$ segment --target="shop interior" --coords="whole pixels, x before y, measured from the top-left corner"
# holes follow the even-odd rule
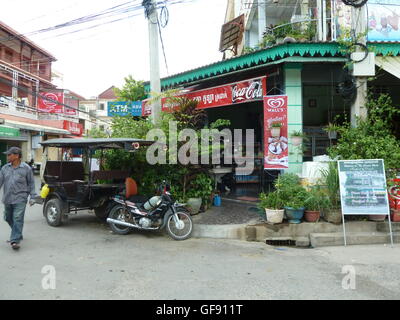
[[[223,197],[237,200],[248,201],[253,201],[258,200],[258,196],[262,189],[263,177],[263,109],[263,101],[256,101],[229,106],[207,109],[208,121],[211,123],[219,119],[225,119],[230,120],[231,124],[227,128],[232,130],[232,135],[234,129],[242,129],[243,158],[246,154],[246,129],[253,129],[255,141],[254,146],[254,171],[249,175],[240,174],[240,167],[233,161],[233,165],[225,165],[223,159],[223,155],[221,155],[221,164],[214,166],[217,172],[222,172],[216,176],[218,182],[217,186]]]

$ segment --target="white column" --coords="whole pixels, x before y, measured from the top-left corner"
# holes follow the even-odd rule
[[[264,32],[266,31],[266,8],[265,1],[263,1],[258,4],[258,42],[260,42],[262,40]]]

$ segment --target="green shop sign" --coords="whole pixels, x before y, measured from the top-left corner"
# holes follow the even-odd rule
[[[8,127],[2,126],[0,126],[0,136],[7,137],[19,137],[20,135],[20,130],[15,128]]]

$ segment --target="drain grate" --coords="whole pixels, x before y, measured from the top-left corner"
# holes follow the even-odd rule
[[[267,245],[276,246],[296,246],[296,241],[294,240],[271,240],[267,239],[266,242]]]

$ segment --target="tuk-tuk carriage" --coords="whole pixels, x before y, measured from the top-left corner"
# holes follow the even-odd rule
[[[43,158],[40,172],[40,176],[42,184],[41,195],[43,199],[43,213],[49,225],[55,227],[61,225],[70,214],[83,210],[94,210],[97,217],[104,221],[106,220],[113,203],[110,199],[117,194],[123,192],[125,185],[125,181],[130,175],[128,171],[119,170],[103,171],[101,167],[94,170],[92,161],[95,151],[109,149],[120,149],[130,152],[136,152],[140,147],[149,146],[155,142],[137,139],[121,138],[98,138],[94,139],[74,138],[62,138],[60,139],[52,139],[42,142],[43,150]],[[80,149],[82,152],[82,157],[77,159],[66,157],[60,157],[63,159],[58,161],[49,160],[49,147],[61,149],[62,151],[74,149]],[[105,181],[109,183],[98,183]]]

